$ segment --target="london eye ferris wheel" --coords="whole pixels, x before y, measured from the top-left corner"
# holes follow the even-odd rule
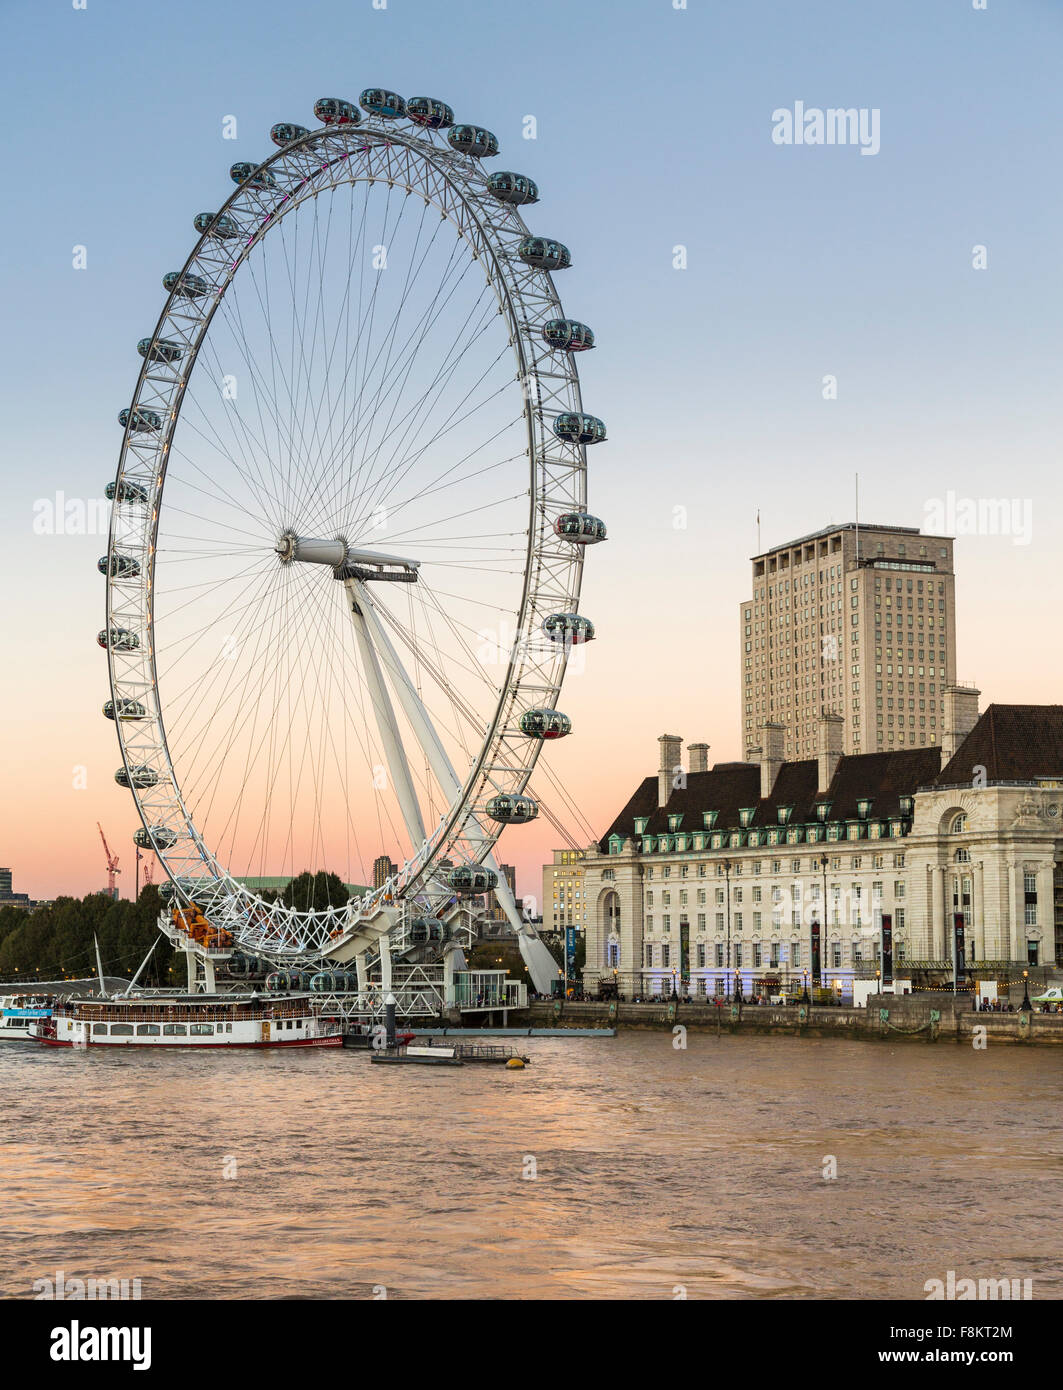
[[[558,700],[571,648],[595,636],[578,607],[585,548],[606,538],[604,524],[587,511],[586,448],[605,439],[604,423],[583,410],[575,358],[595,343],[590,327],[564,315],[552,278],[571,264],[565,245],[528,229],[523,212],[539,200],[535,182],[518,172],[486,172],[499,143],[485,128],[459,123],[443,101],[368,89],[357,104],[332,97],[315,103],[316,130],[281,122],[270,133],[277,150],[260,164],[233,164],[235,190],[220,210],[195,216],[196,241],[184,266],[163,276],[167,297],[154,331],[137,345],[143,363],[127,409],[105,558],[109,703],[123,757],[115,779],[133,794],[142,823],[136,840],[157,854],[181,897],[194,902],[243,946],[276,959],[345,958],[389,929],[404,902],[432,906],[493,888],[512,923],[525,932],[493,854],[499,832],[539,814],[527,785],[544,742],[572,731]],[[367,897],[316,912],[264,901],[246,879],[329,869],[360,882],[384,845],[402,846],[394,874]]]

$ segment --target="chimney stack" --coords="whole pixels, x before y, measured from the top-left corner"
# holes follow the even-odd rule
[[[979,699],[981,692],[971,685],[950,685],[943,689],[942,768],[953,757],[967,735],[971,732],[979,718]]]
[[[695,743],[688,746],[689,770],[692,773],[708,771],[708,754],[710,745],[706,743]]]
[[[673,787],[673,780],[682,770],[681,762],[682,736],[666,735],[659,736],[660,754],[658,785],[658,806],[662,808],[667,804]]]
[[[834,712],[822,712],[818,728],[818,795],[824,795],[828,790],[843,752],[844,736],[844,716]]]
[[[770,797],[780,768],[784,760],[784,752],[786,727],[783,723],[767,722],[761,726],[762,736],[761,748],[753,750],[758,756],[761,776],[760,783],[760,793],[762,800]]]

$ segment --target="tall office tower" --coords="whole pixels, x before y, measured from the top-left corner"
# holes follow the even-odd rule
[[[373,862],[373,885],[374,889],[382,887],[389,877],[395,873],[397,867],[388,855],[380,855]]]
[[[746,759],[769,738],[764,725],[783,727],[783,755],[788,761],[816,758],[820,714],[836,713],[844,720],[843,752],[853,754],[941,744],[944,690],[956,684],[955,599],[952,538],[924,535],[916,528],[849,523],[828,527],[753,557],[751,598],[740,605],[742,745]]]

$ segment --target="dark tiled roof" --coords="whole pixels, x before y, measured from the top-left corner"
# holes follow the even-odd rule
[[[975,767],[984,767],[987,781],[1030,781],[1038,777],[1063,776],[1063,705],[1015,705],[993,704],[988,707],[950,761],[933,780],[941,784],[971,783]]]
[[[667,834],[669,815],[683,814],[682,831],[703,829],[703,812],[718,811],[714,829],[739,828],[741,808],[756,807],[752,826],[777,826],[779,806],[792,806],[791,824],[816,820],[815,805],[822,800],[831,802],[830,820],[857,818],[857,800],[869,797],[873,819],[898,815],[901,797],[913,795],[917,787],[934,780],[940,765],[940,753],[936,746],[841,757],[826,797],[818,796],[817,760],[782,763],[769,799],[760,798],[760,767],[754,763],[718,763],[711,771],[687,774],[686,787],[673,789],[665,808],[657,808],[657,777],[646,778],[601,838],[604,845],[614,833],[624,838],[634,836],[634,818],[647,816],[646,834]]]

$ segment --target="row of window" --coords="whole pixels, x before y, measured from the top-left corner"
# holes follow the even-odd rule
[[[120,1023],[93,1023],[92,1035],[166,1037],[207,1036],[232,1032],[232,1023],[191,1023],[187,1025],[180,1023],[155,1024],[151,1023],[134,1024]],[[303,1027],[303,1020],[279,1020],[273,1025],[278,1029]]]

